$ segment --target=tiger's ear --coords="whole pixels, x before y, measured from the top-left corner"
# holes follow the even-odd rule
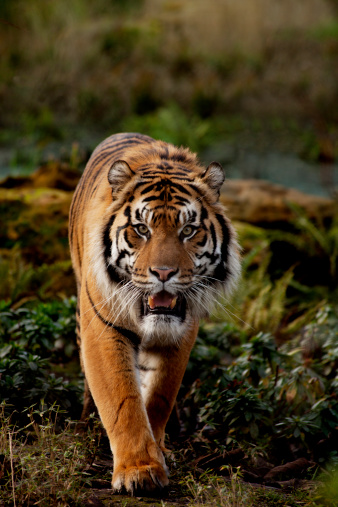
[[[112,188],[113,195],[115,195],[125,186],[135,173],[131,169],[127,162],[123,160],[119,160],[114,162],[108,173],[108,181]]]
[[[218,200],[220,193],[221,187],[225,179],[224,171],[221,165],[217,162],[212,162],[207,168],[201,178],[203,182],[207,184],[215,194]]]

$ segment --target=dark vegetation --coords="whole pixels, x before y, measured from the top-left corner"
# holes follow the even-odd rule
[[[181,505],[182,494],[185,503],[195,505],[239,505],[246,500],[254,505],[300,505],[335,505],[336,485],[333,473],[338,461],[338,402],[337,367],[338,363],[337,260],[337,238],[335,221],[328,226],[310,220],[296,207],[291,231],[270,230],[242,223],[237,224],[243,249],[244,276],[240,288],[233,299],[221,301],[211,319],[203,323],[184,378],[178,401],[179,422],[174,416],[168,427],[168,446],[174,449],[176,465],[172,464],[174,486],[163,500],[167,504]],[[69,283],[69,260],[57,261],[56,249],[53,256],[45,255],[56,231],[49,224],[56,212],[40,214],[39,228],[44,233],[33,257],[25,247],[24,236],[29,236],[35,224],[25,223],[27,212],[31,217],[40,206],[37,200],[37,206],[23,206],[8,220],[3,233],[9,243],[2,250],[1,266],[3,275],[2,300],[0,310],[0,384],[2,404],[1,454],[2,458],[0,479],[4,501],[15,494],[17,505],[29,505],[39,500],[44,505],[83,505],[93,493],[98,501],[107,502],[111,496],[108,492],[112,463],[108,446],[97,421],[84,439],[74,429],[81,410],[82,381],[75,342],[75,304],[73,280]],[[323,280],[331,279],[328,285],[316,285],[305,270],[295,268],[314,259]],[[16,231],[24,222],[25,232],[14,249],[9,241],[14,219]],[[31,192],[30,185],[38,176],[34,175],[23,189],[12,187],[13,192]],[[48,201],[51,189],[40,189],[41,199]],[[60,212],[60,231],[64,230],[67,213]],[[294,255],[280,259],[280,252],[294,248]],[[69,201],[68,190],[65,198],[59,199],[59,211]],[[36,473],[33,478],[27,471],[34,461]],[[67,258],[66,243],[60,259]],[[257,493],[252,484],[263,488]]]
[[[74,186],[93,147],[106,135],[121,130],[139,131],[204,153],[222,142],[236,150],[247,147],[262,151],[270,147],[325,166],[337,160],[338,2],[311,2],[305,22],[267,28],[241,13],[245,34],[234,39],[230,24],[220,6],[218,25],[210,11],[207,19],[199,1],[190,12],[182,2],[86,1],[60,2],[9,0],[1,2],[0,91],[0,170],[10,177],[0,186],[0,419],[0,505],[142,505],[143,500],[112,496],[109,491],[112,466],[111,454],[99,423],[95,418],[85,434],[80,434],[75,422],[81,411],[82,381],[75,342],[75,290],[67,243],[67,215]],[[338,493],[338,305],[338,226],[335,217],[310,219],[296,203],[289,203],[293,218],[286,223],[260,224],[236,223],[243,249],[244,276],[240,287],[233,299],[221,301],[213,316],[201,326],[178,399],[179,420],[173,417],[168,428],[168,447],[173,449],[170,490],[150,505],[291,506],[337,506]],[[208,29],[210,38],[201,36]]]

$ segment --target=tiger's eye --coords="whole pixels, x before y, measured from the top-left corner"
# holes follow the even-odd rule
[[[143,224],[139,224],[137,227],[138,232],[143,235],[146,235],[149,231],[148,227],[147,226]]]
[[[186,225],[182,230],[182,234],[185,236],[189,236],[191,235],[193,231],[193,227],[188,225]]]

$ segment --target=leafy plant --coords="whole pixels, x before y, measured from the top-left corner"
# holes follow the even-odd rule
[[[73,297],[62,302],[58,301],[47,303],[32,304],[32,308],[23,307],[15,310],[9,308],[9,304],[4,302],[0,303],[0,346],[7,344],[6,355],[8,355],[9,351],[8,347],[12,348],[17,347],[22,350],[27,349],[32,353],[38,354],[42,357],[50,357],[62,351],[65,358],[71,357],[75,350],[75,316],[76,298]]]
[[[0,379],[1,397],[2,401],[6,402],[6,414],[16,412],[14,417],[17,421],[22,419],[22,410],[33,405],[41,408],[44,405],[50,406],[57,402],[61,409],[67,410],[69,415],[78,416],[80,411],[80,404],[79,399],[81,391],[79,387],[70,383],[69,381],[50,372],[50,366],[48,360],[32,354],[15,346],[9,345],[0,349]]]
[[[305,335],[311,331],[318,334],[326,328],[327,342],[323,341],[319,357],[310,363],[300,338],[278,348],[272,335],[261,333],[252,337],[240,347],[228,347],[228,351],[238,352],[227,367],[217,365],[204,371],[200,378],[195,378],[190,393],[184,399],[185,414],[198,414],[198,428],[204,431],[208,427],[214,428],[221,442],[237,441],[243,445],[260,445],[265,447],[269,440],[271,449],[279,441],[285,440],[284,452],[289,453],[291,448],[310,453],[316,448],[316,459],[323,461],[333,457],[329,442],[337,438],[338,418],[337,400],[338,396],[337,383],[334,376],[330,379],[332,365],[335,365],[335,352],[327,358],[326,350],[335,351],[331,341],[338,338],[336,329],[338,317],[333,308],[324,307],[305,331]],[[221,346],[221,340],[212,348],[212,358],[221,357],[220,350],[217,354],[217,346]],[[326,449],[318,450],[317,445],[323,439],[327,440]],[[324,375],[323,362],[328,364],[326,371],[328,377]],[[204,340],[199,336],[199,348]],[[196,368],[196,374],[200,373]]]
[[[259,330],[274,333],[279,329],[286,315],[289,303],[289,299],[287,293],[294,275],[292,266],[279,279],[273,280],[269,274],[268,269],[271,259],[271,253],[266,243],[262,243],[260,247],[254,252],[248,253],[248,259],[244,258],[244,275],[238,290],[230,302],[226,300],[221,300],[224,310],[218,309],[216,313],[217,319],[221,318],[225,321],[229,316],[229,307],[240,309],[240,318],[235,314],[233,320],[248,333],[252,334]],[[256,264],[258,256],[259,262],[258,267]],[[230,318],[234,312],[231,309]]]
[[[14,310],[9,307],[8,303],[2,302],[0,306],[0,377],[1,399],[7,402],[6,409],[11,412],[16,411],[15,419],[20,420],[23,408],[31,406],[52,405],[56,403],[70,414],[76,417],[79,413],[81,388],[51,371],[51,358],[55,361],[68,361],[73,355],[75,351],[75,313],[76,299],[72,298],[62,302],[42,303],[36,304],[31,308],[21,308]]]

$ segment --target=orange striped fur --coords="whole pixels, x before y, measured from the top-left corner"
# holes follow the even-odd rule
[[[163,456],[165,427],[174,404],[198,330],[199,319],[207,315],[219,291],[230,291],[236,284],[240,270],[238,247],[234,230],[218,200],[220,188],[224,179],[222,168],[215,162],[205,169],[190,151],[138,134],[116,134],[103,141],[94,151],[75,192],[70,213],[69,234],[71,253],[78,289],[77,330],[81,361],[86,380],[83,418],[96,406],[108,435],[114,458],[113,490],[125,489],[132,494],[140,489],[151,490],[168,485],[168,472]]]

